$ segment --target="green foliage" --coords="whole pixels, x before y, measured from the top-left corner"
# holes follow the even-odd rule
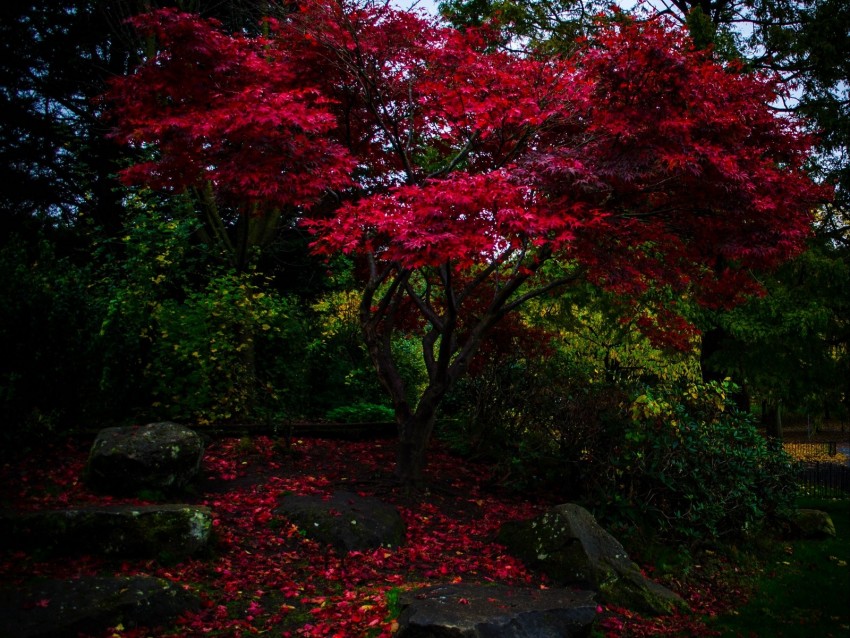
[[[788,3],[777,0],[763,0],[755,6],[764,26],[752,33],[753,45],[769,52],[765,57],[770,67],[787,72],[791,70],[799,98],[797,110],[807,118],[818,135],[819,151],[814,162],[814,168],[819,177],[838,186],[834,203],[846,223],[850,198],[850,163],[847,156],[850,151],[850,103],[847,99],[847,81],[850,76],[850,5],[844,0],[804,0]],[[837,234],[842,236],[847,249],[847,227],[838,223]]]
[[[195,421],[202,424],[239,419],[249,421],[279,419],[297,409],[298,397],[304,393],[304,372],[307,331],[298,302],[275,293],[269,282],[251,271],[237,272],[211,259],[191,244],[197,225],[189,211],[177,207],[170,210],[145,193],[128,197],[127,204],[135,213],[122,240],[123,253],[107,255],[101,285],[105,317],[101,326],[99,345],[104,357],[102,388],[123,406],[133,405],[148,416]]]
[[[87,293],[91,285],[91,270],[57,254],[55,239],[40,233],[29,242],[14,234],[0,245],[0,348],[3,353],[0,369],[0,403],[4,424],[0,434],[0,440],[21,442],[54,435],[60,430],[98,413],[97,388],[97,361],[90,337],[96,329],[96,312]]]
[[[527,42],[534,48],[546,52],[562,53],[571,49],[578,38],[588,33],[594,26],[594,19],[599,17],[606,8],[606,4],[592,0],[446,0],[437,4],[441,14],[455,28],[478,27],[484,24],[497,24],[503,34],[505,44],[517,39]]]
[[[394,421],[395,417],[393,409],[389,406],[365,402],[359,402],[350,405],[340,406],[329,410],[326,414],[326,418],[331,421],[347,423],[390,422]]]
[[[328,410],[360,404],[386,405],[386,393],[376,378],[375,371],[361,334],[357,312],[360,300],[359,293],[344,290],[326,293],[311,306],[310,319],[312,329],[305,364],[308,370],[309,396],[304,397],[304,410],[308,415],[326,416]],[[410,394],[411,402],[417,395],[425,375],[420,346],[416,340],[400,336],[393,339],[392,348],[399,374]],[[384,417],[366,420],[392,421],[394,416]]]
[[[657,383],[691,382],[700,379],[699,362],[694,349],[683,352],[653,344],[639,329],[638,320],[648,310],[647,299],[625,307],[621,297],[588,285],[569,290],[555,299],[534,300],[528,306],[525,316],[527,322],[556,337],[554,347],[567,358],[575,362],[581,362],[581,375],[590,382],[614,382],[624,387],[636,382]],[[676,304],[676,299],[665,298],[654,301],[669,304]]]
[[[441,426],[441,437],[460,453],[489,461],[494,464],[503,483],[518,489],[542,489],[553,490],[565,496],[576,496],[589,475],[598,471],[596,466],[604,460],[607,421],[617,414],[623,394],[612,384],[589,382],[586,362],[576,362],[559,352],[545,356],[519,358],[508,361],[492,360],[462,382],[446,402],[449,416],[454,417]]]
[[[395,618],[400,614],[401,610],[400,602],[399,601],[402,590],[395,587],[386,592],[386,596],[388,612],[388,618]]]
[[[355,292],[329,292],[312,305],[310,317],[313,328],[307,352],[309,383],[311,390],[305,409],[314,416],[324,416],[329,409],[360,402],[379,404],[384,401],[385,394],[376,379],[373,367],[360,334],[357,312],[359,297]]]
[[[705,49],[710,47],[721,59],[732,60],[740,58],[742,44],[738,35],[731,27],[729,23],[732,17],[731,9],[727,10],[719,22],[714,22],[703,10],[700,6],[696,6],[687,13],[686,22],[691,36],[697,48]]]
[[[817,417],[825,415],[845,416],[850,408],[850,356],[848,349],[850,338],[850,268],[846,252],[829,245],[814,243],[810,249],[765,280],[767,295],[711,319],[724,331],[725,339],[707,363],[723,373],[746,380],[748,390],[756,399],[781,400],[787,408]]]
[[[117,412],[148,409],[150,403],[151,386],[144,372],[150,360],[151,344],[154,338],[154,314],[160,306],[175,296],[181,296],[190,285],[193,271],[201,265],[189,256],[190,241],[196,225],[186,210],[166,211],[150,192],[128,193],[125,200],[129,220],[117,245],[110,241],[104,242],[94,256],[101,267],[95,296],[99,299],[101,324],[96,334],[96,346],[102,358],[100,386],[102,393]]]
[[[324,416],[329,409],[361,403],[383,404],[385,397],[361,338],[357,318],[357,295],[345,292],[328,292],[308,309],[298,298],[284,296],[275,290],[276,282],[253,270],[235,271],[214,247],[197,243],[202,237],[191,199],[177,197],[167,202],[145,190],[127,193],[125,200],[129,221],[117,241],[104,241],[95,253],[90,283],[61,290],[79,296],[67,304],[81,310],[89,303],[88,319],[92,325],[84,333],[96,338],[83,340],[93,356],[92,377],[93,399],[118,419],[168,418],[204,424],[231,420],[277,422],[297,417]],[[415,389],[421,378],[421,354],[402,338],[394,344],[405,380]],[[344,278],[331,284],[343,289],[351,282]],[[74,271],[63,266],[68,276]],[[386,410],[378,420],[386,420]]]
[[[272,405],[279,404],[281,398],[275,385],[258,378],[257,353],[287,355],[290,362],[298,360],[286,352],[293,341],[290,337],[297,322],[289,321],[297,310],[289,300],[261,291],[250,275],[226,271],[210,280],[205,289],[189,292],[184,300],[168,300],[156,306],[152,314],[152,328],[157,331],[151,343],[151,361],[145,368],[145,375],[151,381],[154,399],[153,407],[174,418],[190,419],[202,424],[233,419],[252,419],[255,406],[262,392]]]
[[[737,389],[728,382],[712,382],[678,387],[647,388],[633,400],[617,441],[610,453],[607,473],[595,487],[594,493],[607,517],[625,526],[651,529],[665,537],[682,541],[737,538],[756,532],[768,517],[785,512],[791,505],[796,489],[793,462],[784,451],[771,446],[757,431],[749,415],[737,411],[730,397]]]

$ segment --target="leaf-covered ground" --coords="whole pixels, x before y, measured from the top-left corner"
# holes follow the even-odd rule
[[[213,510],[217,543],[212,554],[173,564],[164,560],[110,561],[90,556],[56,559],[0,548],[0,581],[11,587],[37,577],[69,578],[97,574],[152,575],[172,580],[201,593],[204,607],[167,628],[109,628],[104,637],[176,636],[391,636],[397,629],[393,604],[400,590],[441,582],[497,582],[544,588],[547,583],[491,541],[505,520],[530,518],[551,504],[537,498],[533,503],[489,487],[487,468],[462,461],[441,450],[435,451],[429,462],[430,489],[414,498],[406,498],[393,486],[391,471],[394,461],[393,442],[349,442],[303,439],[286,448],[263,436],[253,439],[220,438],[207,446],[199,489],[186,500],[208,506]],[[402,548],[350,553],[343,557],[305,537],[298,528],[272,513],[283,494],[326,494],[339,488],[375,496],[398,505],[407,525],[407,542]],[[745,600],[732,567],[721,557],[714,557],[705,565],[691,569],[686,577],[663,576],[659,578],[687,599],[695,613],[655,619],[643,618],[625,609],[600,607],[597,636],[714,636],[703,620],[730,611]],[[28,510],[113,503],[150,503],[141,498],[121,499],[94,494],[83,484],[82,475],[90,442],[76,442],[35,452],[16,462],[5,462],[0,473],[0,506]]]

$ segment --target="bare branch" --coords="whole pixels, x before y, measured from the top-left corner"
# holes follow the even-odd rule
[[[460,304],[480,285],[485,281],[507,261],[508,261],[515,252],[515,248],[509,248],[499,259],[495,259],[479,272],[457,295],[457,303]]]
[[[430,179],[446,175],[456,168],[459,163],[467,156],[473,145],[479,138],[479,133],[477,130],[469,139],[464,146],[447,165],[440,169],[429,174],[426,178]]]
[[[545,285],[530,291],[522,295],[510,303],[505,305],[503,310],[503,314],[510,312],[531,299],[538,297],[557,289],[573,283],[582,278],[585,270],[581,269],[571,275],[559,278],[552,281]]]
[[[430,294],[430,282],[426,283],[426,293],[425,298],[416,292],[408,279],[405,283],[405,291],[435,330],[442,332],[444,328],[443,322],[428,301]]]

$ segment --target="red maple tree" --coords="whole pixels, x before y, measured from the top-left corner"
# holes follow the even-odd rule
[[[161,159],[129,169],[128,176],[175,188],[190,176],[208,180],[222,197],[296,207],[313,233],[318,253],[354,255],[364,278],[359,320],[379,377],[392,399],[399,427],[398,476],[408,486],[422,482],[427,447],[440,401],[464,373],[492,327],[528,300],[585,280],[626,297],[684,298],[713,307],[732,304],[759,290],[752,271],[774,267],[802,248],[820,191],[803,172],[810,142],[795,122],[770,110],[776,85],[771,80],[713,60],[710,53],[695,50],[686,34],[659,21],[639,23],[621,20],[601,29],[567,58],[498,51],[487,29],[452,30],[414,13],[343,0],[303,0],[287,19],[270,23],[270,36],[256,41],[219,34],[181,52],[164,63],[156,58],[118,85],[119,119],[126,139],[157,144]],[[420,335],[429,383],[412,403],[392,355],[392,337],[400,330]],[[182,30],[201,29],[199,19],[168,11],[140,19],[142,26],[156,25],[165,48],[178,46]],[[643,316],[640,324],[655,335],[686,326],[670,303]],[[187,73],[195,73],[198,55],[218,60],[190,85],[191,99],[182,99]],[[337,189],[334,198],[311,210],[306,206],[324,189]],[[220,88],[230,75],[236,76],[236,88]]]
[[[350,187],[354,160],[334,138],[336,118],[328,108],[327,98],[299,77],[297,61],[268,54],[273,44],[264,37],[252,38],[224,33],[218,20],[204,20],[171,8],[133,17],[130,22],[157,49],[132,74],[114,79],[106,99],[111,105],[108,115],[117,124],[112,137],[137,149],[148,158],[125,169],[121,177],[126,184],[142,184],[171,193],[191,192],[208,233],[231,257],[233,267],[244,268],[252,247],[261,246],[273,235],[278,223],[316,204],[330,189]]]

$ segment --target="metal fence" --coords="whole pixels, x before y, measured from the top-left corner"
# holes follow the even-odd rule
[[[850,494],[850,444],[840,441],[825,441],[819,442],[785,443],[784,447],[793,457],[800,460],[800,470],[799,479],[802,490],[808,495],[817,496],[830,496],[844,494]]]

